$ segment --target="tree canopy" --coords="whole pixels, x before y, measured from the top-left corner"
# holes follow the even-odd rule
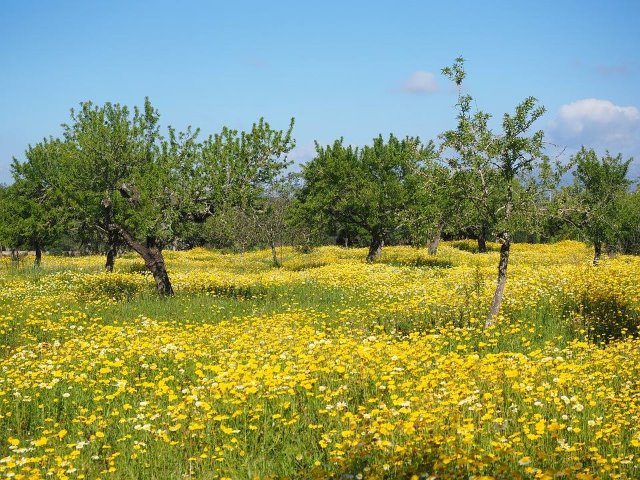
[[[510,113],[504,113],[500,127],[492,130],[491,114],[474,108],[475,99],[464,90],[466,75],[463,57],[441,71],[457,86],[456,127],[438,135],[439,144],[416,137],[377,136],[366,146],[353,146],[341,138],[326,146],[316,143],[315,156],[296,173],[290,172],[294,121],[284,130],[274,129],[261,117],[247,132],[225,127],[219,132],[203,137],[199,128],[176,129],[161,125],[159,113],[147,98],[141,107],[84,102],[71,113],[60,138],[47,138],[27,149],[24,161],[12,161],[13,184],[0,188],[0,245],[36,251],[36,264],[40,264],[41,250],[70,241],[88,251],[106,253],[106,270],[113,270],[118,251],[131,249],[141,255],[161,294],[170,295],[173,291],[162,250],[205,245],[244,250],[256,246],[271,247],[273,266],[281,265],[276,246],[296,242],[307,250],[314,241],[333,241],[345,246],[368,245],[367,262],[376,261],[385,244],[428,245],[429,254],[436,254],[440,238],[475,238],[480,252],[486,252],[489,239],[500,243],[497,285],[487,323],[492,323],[498,313],[506,281],[510,249],[515,238],[579,237],[594,243],[594,264],[599,261],[603,245],[609,251],[640,252],[640,202],[627,177],[630,161],[607,153],[601,157],[585,146],[563,167],[550,164],[543,132],[532,129],[545,111],[534,97],[527,97]],[[558,188],[560,176],[573,166],[573,184]]]
[[[602,252],[602,245],[607,244],[613,250],[623,235],[625,211],[631,204],[627,199],[631,182],[627,177],[628,169],[632,159],[624,161],[621,154],[614,156],[606,152],[600,159],[594,149],[588,149],[583,146],[572,158],[575,168],[573,172],[573,184],[564,190],[561,208],[566,220],[583,234],[594,246],[594,265],[599,262]]]
[[[424,144],[417,138],[408,137],[403,139],[391,135],[386,143],[381,135],[374,139],[372,144],[359,149],[344,145],[343,139],[336,140],[333,144],[323,147],[316,143],[316,157],[303,167],[304,184],[299,197],[305,214],[309,220],[336,234],[343,232],[353,233],[362,232],[369,242],[368,261],[373,261],[378,255],[385,242],[390,241],[405,225],[402,213],[418,199],[413,190],[420,182],[420,171],[434,155],[433,143]]]
[[[28,150],[26,162],[14,162],[14,182],[8,194],[19,191],[23,203],[13,202],[14,207],[28,211],[22,216],[28,224],[13,222],[12,235],[26,235],[27,231],[39,244],[46,243],[46,234],[59,219],[80,235],[87,230],[94,231],[110,245],[107,266],[113,261],[113,244],[118,241],[140,254],[153,275],[160,293],[170,295],[173,291],[162,253],[164,246],[185,232],[189,222],[201,222],[231,204],[250,204],[287,166],[286,154],[295,146],[291,135],[293,120],[287,132],[274,130],[261,118],[248,133],[226,128],[201,142],[197,139],[199,131],[190,129],[179,133],[169,127],[167,136],[161,135],[158,112],[147,98],[142,108],[131,109],[123,105],[107,103],[101,107],[85,101],[77,111],[72,109],[69,123],[63,125],[62,139],[46,140]]]

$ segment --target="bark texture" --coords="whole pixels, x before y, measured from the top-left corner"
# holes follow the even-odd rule
[[[34,246],[35,250],[35,257],[34,266],[36,267],[40,267],[42,258],[42,251],[41,246],[39,242],[36,242]]]
[[[147,267],[151,272],[154,278],[159,295],[168,296],[173,295],[173,289],[167,272],[166,267],[162,253],[162,250],[155,237],[150,236],[146,238],[146,243],[142,243],[135,238],[125,229],[118,225],[112,225],[109,229],[117,231],[120,236],[128,246],[141,255]]]
[[[428,254],[431,255],[436,255],[437,253],[440,241],[440,235],[438,235],[435,237],[429,242],[428,247]]]
[[[486,237],[487,235],[486,228],[482,227],[479,232],[477,240],[478,248],[478,252],[481,253],[487,253]]]
[[[441,238],[442,232],[444,225],[443,221],[440,221],[433,236],[428,244],[428,255],[436,255]]]
[[[110,231],[108,235],[108,249],[106,255],[106,259],[105,268],[107,272],[111,272],[114,270],[116,255],[117,257],[117,236],[115,232]]]
[[[490,311],[486,321],[486,326],[492,325],[499,311],[502,301],[507,278],[507,270],[511,243],[509,235],[504,236],[500,251],[500,258],[498,268],[498,274],[497,283]]]
[[[384,245],[384,240],[380,234],[374,234],[371,241],[368,254],[366,259],[368,263],[374,262],[377,257],[381,254],[382,249]]]

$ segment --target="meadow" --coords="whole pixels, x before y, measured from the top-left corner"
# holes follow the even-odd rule
[[[419,479],[452,478],[477,479],[640,478],[640,275],[640,257],[618,256],[593,267],[591,247],[575,242],[539,245],[516,244],[512,249],[505,300],[496,325],[483,327],[495,282],[498,253],[473,254],[473,242],[444,242],[436,257],[411,247],[387,247],[377,263],[365,264],[366,250],[322,247],[305,254],[290,248],[281,249],[282,268],[271,267],[271,251],[229,254],[201,249],[165,253],[176,296],[164,299],[156,297],[153,281],[135,255],[119,256],[114,273],[103,273],[104,257],[43,257],[43,268],[0,266],[0,476],[6,478],[108,479],[253,478]]]

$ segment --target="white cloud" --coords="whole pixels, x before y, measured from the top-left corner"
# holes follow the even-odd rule
[[[555,117],[550,123],[547,133],[551,141],[566,148],[568,154],[574,153],[583,145],[588,148],[593,148],[601,155],[606,150],[613,154],[622,153],[624,158],[634,157],[634,162],[630,165],[629,177],[635,180],[640,174],[640,109],[634,106],[619,106],[607,100],[595,99],[583,99],[562,106]]]
[[[433,73],[424,71],[415,71],[402,85],[401,90],[410,93],[431,93],[437,91],[439,88]]]
[[[551,121],[549,132],[552,138],[558,142],[571,146],[603,147],[611,150],[632,148],[640,146],[640,110],[633,106],[619,106],[607,100],[593,99],[583,99],[562,106],[555,118]]]

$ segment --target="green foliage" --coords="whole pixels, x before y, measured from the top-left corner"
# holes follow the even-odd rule
[[[637,206],[634,205],[633,197],[629,197],[628,188],[631,182],[627,178],[628,169],[631,159],[623,160],[622,155],[612,156],[608,152],[600,159],[593,149],[582,148],[572,159],[576,166],[573,174],[574,182],[572,186],[564,190],[561,195],[561,211],[566,219],[595,245],[596,253],[595,263],[597,262],[602,244],[616,245],[621,239],[625,230],[628,235],[633,235],[633,216],[638,214]],[[626,222],[627,228],[622,227]]]
[[[413,193],[413,200],[407,203],[406,208],[400,213],[401,219],[411,244],[418,246],[423,246],[438,239],[443,232],[454,233],[455,229],[454,220],[459,209],[453,190],[456,185],[452,172],[444,166],[437,163],[433,158],[421,165],[417,175],[413,175],[407,179],[407,189]]]
[[[288,244],[299,245],[304,248],[309,246],[310,239],[304,237],[304,228],[292,214],[292,205],[297,186],[293,175],[272,179],[270,185],[266,185],[260,190],[255,190],[250,197],[246,196],[242,201],[235,204],[229,203],[216,214],[207,219],[203,227],[203,236],[207,244],[216,248],[232,249],[236,251],[243,252],[251,248],[269,246],[273,248],[278,245]]]
[[[51,172],[55,167],[55,160],[63,146],[58,140],[45,140],[34,146],[30,146],[26,152],[27,162],[21,163],[14,159],[12,164],[13,184],[0,190],[0,243],[15,248],[40,249],[54,241],[60,234],[66,213],[60,208],[61,202],[60,191],[52,180]]]
[[[110,103],[99,106],[84,101],[77,111],[71,110],[70,122],[63,126],[63,139],[46,141],[28,150],[26,163],[14,162],[14,184],[4,197],[13,196],[9,202],[23,222],[11,222],[11,227],[3,228],[2,234],[15,244],[44,242],[51,226],[64,223],[67,231],[74,231],[78,238],[97,237],[110,246],[111,258],[119,241],[141,255],[154,276],[160,292],[172,293],[161,252],[164,246],[194,234],[193,222],[200,223],[228,207],[254,208],[255,202],[273,183],[288,164],[286,154],[295,146],[291,135],[293,119],[287,132],[274,130],[262,119],[247,133],[226,128],[200,143],[197,138],[200,131],[189,128],[181,133],[170,127],[166,138],[160,134],[159,114],[146,98],[143,108],[133,108]]]
[[[315,245],[333,240],[344,246],[369,244],[371,260],[385,243],[407,243],[428,248],[434,254],[438,238],[476,238],[481,249],[489,239],[510,243],[517,232],[521,239],[578,237],[625,252],[640,252],[640,205],[637,192],[631,194],[626,176],[630,160],[607,154],[601,159],[585,147],[569,162],[576,165],[573,185],[552,194],[564,169],[552,167],[543,150],[543,132],[528,133],[545,110],[530,96],[502,118],[502,130],[496,133],[488,126],[492,115],[474,108],[474,98],[463,90],[466,74],[461,56],[441,72],[458,87],[457,126],[440,134],[440,148],[416,138],[376,137],[371,144],[360,148],[345,145],[342,138],[327,146],[316,145],[316,156],[296,175],[286,175],[293,146],[293,119],[286,130],[276,130],[262,118],[247,131],[226,128],[201,140],[199,128],[178,131],[169,126],[163,136],[159,114],[147,98],[141,108],[109,103],[102,105],[84,102],[72,113],[60,139],[47,139],[27,149],[25,162],[13,161],[14,184],[0,189],[0,244],[17,249],[34,249],[98,251],[107,247],[133,249],[144,257],[153,248],[158,255],[164,247],[185,248],[204,244],[239,251],[269,245],[274,248],[288,242],[307,252]],[[147,266],[157,264],[148,256]]]
[[[64,137],[66,150],[61,157],[56,179],[63,191],[68,208],[74,212],[75,225],[96,229],[106,234],[113,223],[118,224],[137,237],[152,236],[164,241],[171,238],[173,226],[177,219],[177,213],[172,197],[174,179],[172,166],[173,156],[166,155],[162,148],[162,140],[159,130],[159,115],[147,98],[143,109],[135,108],[132,113],[128,107],[109,103],[99,107],[87,101],[82,103],[78,111],[72,110],[70,123],[64,125]]]
[[[445,67],[442,71],[459,89],[457,108],[457,129],[445,131],[441,136],[443,151],[448,153],[447,162],[452,172],[452,185],[449,189],[457,207],[454,217],[457,229],[469,232],[476,236],[492,236],[501,240],[509,232],[520,230],[535,233],[540,229],[540,219],[547,215],[539,207],[545,204],[543,200],[558,179],[559,172],[552,173],[548,158],[543,153],[543,131],[538,131],[526,137],[527,130],[544,114],[544,107],[538,106],[535,97],[528,97],[517,106],[513,114],[504,113],[501,133],[493,133],[488,125],[491,115],[482,111],[472,112],[473,97],[462,93],[462,82],[466,76],[463,58],[457,58],[451,67]]]
[[[486,323],[490,326],[499,311],[506,282],[510,248],[514,233],[518,231],[537,233],[541,227],[541,219],[548,215],[540,206],[544,206],[549,189],[559,180],[560,172],[552,172],[548,158],[543,152],[543,131],[538,131],[529,136],[528,132],[532,126],[545,112],[534,97],[528,97],[517,105],[513,114],[504,113],[501,133],[495,135],[488,127],[489,115],[481,111],[471,114],[472,96],[462,94],[462,82],[466,75],[464,68],[464,59],[458,57],[452,66],[441,71],[458,86],[458,128],[442,133],[443,147],[453,150],[455,155],[448,160],[459,186],[453,191],[458,194],[459,204],[468,209],[469,213],[458,217],[466,220],[470,228],[478,228],[478,236],[484,238],[489,229],[501,244],[497,283],[491,308]]]
[[[325,231],[335,234],[346,231],[353,236],[364,232],[372,242],[384,242],[394,237],[406,224],[402,214],[415,206],[421,197],[415,193],[420,181],[420,170],[434,155],[433,144],[422,144],[418,138],[407,137],[401,140],[391,135],[386,143],[381,136],[375,138],[372,145],[361,148],[345,146],[341,138],[325,148],[316,143],[316,157],[303,167],[304,184],[299,197],[300,214],[304,216],[309,224],[314,224]]]
[[[123,228],[135,238],[153,238],[162,245],[189,234],[191,221],[201,221],[229,207],[252,204],[289,164],[285,157],[295,144],[291,136],[293,121],[286,132],[274,130],[261,118],[248,133],[226,128],[199,143],[199,131],[189,128],[181,133],[170,127],[166,138],[160,134],[159,114],[147,98],[143,107],[131,110],[125,106],[109,103],[99,106],[89,102],[81,103],[80,109],[71,111],[70,121],[64,125],[63,139],[46,141],[28,150],[26,163],[14,162],[15,189],[22,189],[16,196],[25,199],[49,199],[55,192],[64,206],[67,224],[81,236],[92,230],[106,234],[114,224]],[[26,216],[38,225],[47,225],[31,211]],[[22,230],[35,230],[31,226]]]
[[[289,163],[287,156],[295,145],[292,134],[294,123],[293,118],[287,131],[273,129],[262,117],[247,133],[225,127],[219,134],[211,135],[201,143],[190,143],[189,153],[180,164],[182,198],[185,203],[186,218],[198,222],[220,213],[227,214],[226,209],[241,208],[248,214],[256,202],[260,200],[281,177]]]
[[[633,193],[626,191],[620,200],[616,214],[619,229],[617,238],[618,242],[617,244],[622,252],[628,254],[640,254],[640,190],[636,189]]]

